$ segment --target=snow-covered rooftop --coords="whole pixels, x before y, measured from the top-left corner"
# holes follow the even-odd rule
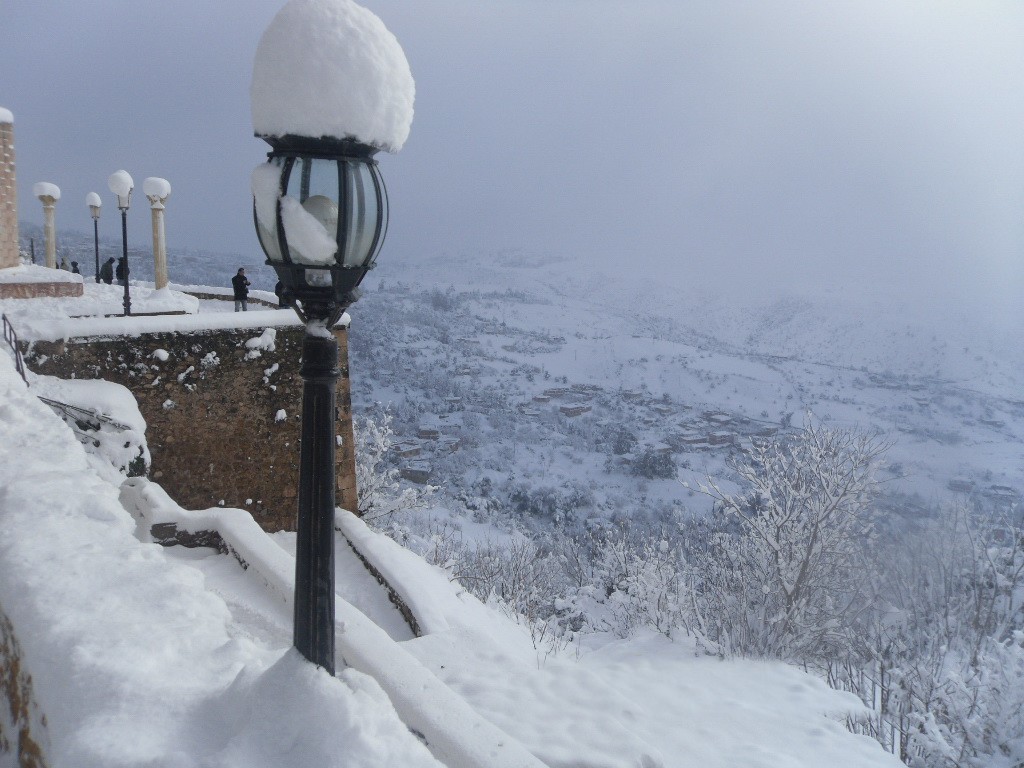
[[[395,37],[375,14],[350,0],[290,0],[278,13],[263,34],[256,53],[251,89],[251,108],[255,134],[272,137],[291,135],[318,138],[352,139],[393,153],[401,149],[408,136],[413,116],[415,86],[405,54]]]

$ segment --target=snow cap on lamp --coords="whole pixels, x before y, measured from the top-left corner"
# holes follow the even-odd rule
[[[171,186],[168,180],[158,177],[147,177],[143,183],[143,192],[149,198],[157,198],[164,199],[170,196],[171,192]]]
[[[256,52],[251,89],[251,109],[255,134],[267,140],[288,136],[351,141],[389,152],[399,152],[408,136],[412,122],[415,87],[407,59],[397,39],[372,12],[350,0],[289,0],[265,30]]]
[[[112,174],[108,179],[108,186],[111,191],[118,199],[118,207],[125,210],[129,207],[130,197],[134,187],[134,182],[130,174],[124,170],[119,170]]]
[[[38,198],[49,197],[56,201],[60,200],[61,194],[61,190],[57,185],[47,182],[36,182],[33,187],[33,195]]]

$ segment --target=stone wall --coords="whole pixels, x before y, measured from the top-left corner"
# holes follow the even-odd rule
[[[63,282],[6,282],[0,283],[0,299],[21,299],[67,297],[79,297],[83,295],[84,288],[82,282],[73,281]]]
[[[45,719],[34,700],[32,680],[22,664],[20,647],[14,633],[13,627],[5,614],[0,609],[0,708],[0,754],[0,758],[5,755],[12,757],[20,768],[46,768],[46,762],[40,744],[45,740]]]
[[[277,328],[274,349],[248,349],[245,342],[260,338],[258,330],[162,333],[126,338],[76,338],[63,342],[37,342],[26,348],[26,364],[34,372],[66,378],[104,379],[124,385],[133,392],[147,424],[147,441],[152,457],[150,474],[182,507],[199,510],[221,505],[246,509],[266,531],[294,530],[296,521],[302,381],[298,374],[303,328]],[[355,464],[348,375],[347,330],[337,330],[341,375],[338,385],[338,433],[342,443],[337,452],[338,474],[337,506],[356,509]]]

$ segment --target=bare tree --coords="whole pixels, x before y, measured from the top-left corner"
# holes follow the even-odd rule
[[[876,718],[855,723],[855,729],[873,736],[911,765],[947,768],[1022,764],[1024,755],[1024,533],[1007,516],[973,511],[963,503],[940,509],[935,518],[922,521],[910,530],[898,530],[879,545],[875,566],[880,582],[878,606],[857,634],[860,641],[854,661],[834,670],[835,683],[856,693],[875,710]]]
[[[376,420],[366,417],[355,420],[354,427],[356,442],[356,475],[358,494],[358,508],[360,515],[369,524],[378,524],[400,511],[422,506],[431,489],[401,488],[399,470],[387,465],[387,456],[393,445],[392,417],[390,411],[384,411]]]
[[[889,443],[864,433],[826,429],[809,421],[796,437],[755,441],[749,450],[729,463],[744,490],[729,494],[711,480],[700,489],[715,499],[720,513],[738,522],[739,533],[714,532],[697,561],[691,582],[695,619],[705,638],[716,650],[805,660],[827,658],[848,646],[851,621],[864,607],[864,546],[873,536],[873,518],[869,502],[876,488],[875,471]]]

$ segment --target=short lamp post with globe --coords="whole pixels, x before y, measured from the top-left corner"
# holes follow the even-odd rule
[[[101,213],[102,202],[100,196],[94,192],[89,192],[86,198],[86,202],[91,214],[94,224],[94,243],[95,265],[95,283],[101,283],[100,272],[98,238],[98,223]]]
[[[108,185],[111,191],[116,197],[122,220],[122,235],[123,249],[122,262],[124,286],[123,303],[125,316],[131,316],[131,303],[129,283],[129,273],[127,239],[127,214],[130,204],[130,197],[134,187],[133,179],[127,171],[120,170],[109,176]]]
[[[266,161],[252,172],[255,229],[261,245],[282,286],[282,298],[305,323],[300,374],[303,379],[294,610],[294,645],[304,657],[333,674],[335,669],[334,531],[336,472],[336,384],[339,377],[337,340],[331,329],[358,296],[358,286],[375,261],[384,240],[388,219],[388,196],[374,155],[380,150],[398,151],[411,126],[414,85],[403,50],[377,17],[351,0],[291,0],[276,16],[261,38],[253,69],[252,110],[255,134],[271,146]],[[318,46],[295,46],[295,40],[319,40]]]

